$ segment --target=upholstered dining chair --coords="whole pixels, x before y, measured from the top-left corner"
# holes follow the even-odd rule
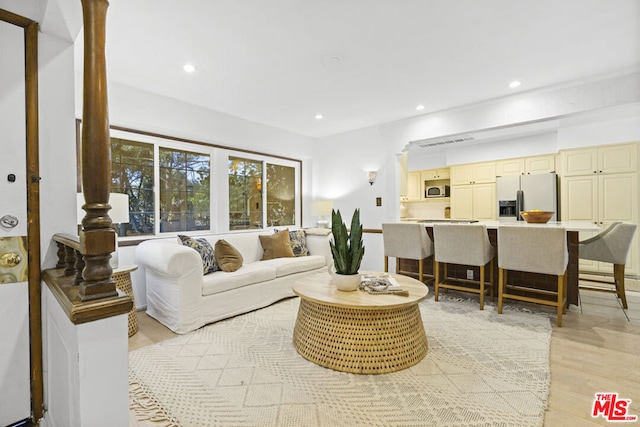
[[[494,296],[494,280],[493,271],[495,250],[489,240],[486,226],[481,224],[434,224],[433,229],[435,256],[435,262],[434,269],[435,273],[434,300],[438,301],[440,288],[469,292],[478,293],[480,310],[484,309],[484,298],[487,290],[485,286],[485,267],[489,263],[489,292],[492,300]],[[449,277],[448,264],[454,264],[476,266],[480,268],[479,281]],[[444,274],[441,281],[439,272],[440,264],[444,264],[443,269]]]
[[[498,313],[502,313],[504,299],[511,299],[553,306],[557,308],[557,326],[562,327],[562,316],[566,311],[568,248],[565,228],[538,227],[534,226],[501,226],[498,230],[498,246],[499,250],[498,261],[499,272],[498,287]],[[540,290],[507,283],[507,271],[519,271],[557,276],[557,287],[552,290]],[[553,299],[543,298],[542,295],[556,297]]]
[[[396,273],[401,274],[411,274],[400,270],[400,259],[418,260],[418,272],[419,280],[424,283],[423,261],[433,255],[433,243],[427,233],[425,226],[419,223],[382,223],[384,250],[384,271],[388,273],[388,257],[396,257]]]
[[[626,262],[631,246],[632,240],[637,228],[637,224],[631,224],[619,222],[614,222],[611,226],[599,234],[589,239],[579,242],[579,258],[582,259],[604,262],[613,264],[613,282],[604,280],[580,277],[579,281],[587,284],[579,284],[579,289],[595,290],[595,291],[615,293],[620,300],[621,304],[624,309],[628,308],[625,291],[625,286],[624,275]],[[592,283],[614,285],[605,287],[589,285]]]

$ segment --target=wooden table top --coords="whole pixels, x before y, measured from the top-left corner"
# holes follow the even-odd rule
[[[396,279],[403,289],[409,291],[409,296],[402,296],[389,294],[375,295],[359,290],[347,292],[338,290],[331,282],[331,275],[323,272],[302,277],[293,287],[293,292],[302,298],[317,303],[348,308],[365,309],[375,309],[399,307],[417,303],[428,296],[428,287],[419,281],[410,277],[388,273]]]

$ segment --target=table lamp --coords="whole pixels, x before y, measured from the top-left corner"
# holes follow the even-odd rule
[[[323,201],[312,201],[311,206],[312,215],[313,215],[318,217],[317,223],[317,227],[322,228],[329,228],[329,221],[326,217],[332,214],[333,206],[333,201],[329,200],[325,200]]]

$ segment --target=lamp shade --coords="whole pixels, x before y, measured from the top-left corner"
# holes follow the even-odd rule
[[[108,213],[111,219],[113,224],[123,223],[127,223],[130,221],[129,216],[129,197],[127,194],[117,193],[110,193],[109,202],[111,208]],[[85,203],[83,193],[77,193],[77,223],[81,224],[82,220],[86,214],[82,207]]]
[[[333,201],[329,200],[323,201],[313,201],[311,204],[311,211],[313,216],[324,216],[331,215],[333,207]]]

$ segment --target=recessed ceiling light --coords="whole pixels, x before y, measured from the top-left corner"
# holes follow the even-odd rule
[[[183,66],[183,70],[186,72],[191,73],[195,71],[195,66],[187,63]]]
[[[316,120],[321,120],[323,119],[323,115],[321,114],[317,114],[314,116]]]
[[[416,110],[419,111],[420,111],[424,110],[425,106],[423,105],[418,105],[417,107],[416,105]]]
[[[520,86],[521,84],[521,82],[516,80],[509,83],[509,87],[512,88],[516,88]]]

